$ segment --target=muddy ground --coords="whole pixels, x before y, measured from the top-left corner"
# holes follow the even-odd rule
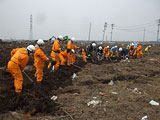
[[[84,120],[140,120],[142,117],[147,115],[149,120],[160,120],[160,106],[153,106],[148,103],[152,100],[160,103],[160,45],[154,45],[151,49],[151,53],[147,55],[142,59],[130,59],[130,62],[118,61],[112,61],[108,62],[104,61],[98,63],[92,64],[90,63],[86,64],[83,62],[81,57],[77,57],[76,65],[81,67],[81,69],[75,66],[67,67],[60,67],[60,69],[54,72],[50,72],[46,67],[48,63],[46,61],[46,65],[44,69],[44,79],[41,85],[37,84],[36,82],[32,83],[24,74],[23,93],[17,96],[14,92],[13,77],[8,73],[4,72],[0,69],[0,119],[5,120],[25,119],[38,120]],[[26,46],[30,44],[29,42],[8,42],[6,43],[0,43],[0,67],[6,66],[10,58],[10,51],[14,48],[19,47]],[[47,43],[44,49],[46,55],[50,55],[51,48],[51,44]],[[34,71],[34,70],[25,71],[35,82]],[[86,104],[92,100],[100,102],[96,106],[91,105],[89,106]],[[59,98],[55,101],[51,100],[51,96],[55,95]],[[31,57],[28,65],[33,65],[33,57]],[[77,77],[72,80],[73,73],[76,73]],[[114,84],[110,85],[111,79]],[[145,46],[144,44],[143,50]]]

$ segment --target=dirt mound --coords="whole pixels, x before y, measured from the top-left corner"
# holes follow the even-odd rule
[[[45,64],[44,73],[44,79],[41,85],[34,82],[33,83],[23,74],[24,79],[23,88],[22,94],[16,95],[14,91],[14,82],[12,76],[8,73],[0,70],[0,119],[37,119],[43,120],[44,119],[74,119],[78,120],[85,119],[99,119],[126,120],[140,119],[144,116],[147,115],[149,119],[159,120],[160,113],[160,108],[156,106],[151,106],[149,103],[152,99],[160,103],[160,84],[159,80],[160,76],[160,66],[159,62],[160,58],[159,54],[160,52],[159,45],[155,45],[155,46],[151,48],[151,53],[145,55],[145,58],[141,59],[130,59],[130,62],[111,60],[113,61],[97,61],[93,64],[85,64],[82,60],[81,56],[77,57],[75,67],[73,64],[69,67],[65,66],[61,66],[58,70],[54,72],[50,72],[47,68],[48,63]],[[25,43],[13,42],[6,43],[0,44],[0,67],[6,66],[8,61],[10,58],[10,50],[18,46],[20,47],[30,45],[29,41]],[[29,66],[26,72],[35,82],[34,72],[35,73],[34,69],[30,70]],[[46,47],[44,49],[45,52],[49,57],[51,49],[51,43],[46,43]],[[86,104],[93,100],[99,101],[99,103],[93,107]],[[29,65],[33,65],[33,58],[32,56],[28,64]],[[57,100],[50,100],[53,95],[57,96]],[[72,79],[74,73],[76,73],[76,78]],[[80,48],[84,47],[84,44],[76,43],[82,46]],[[107,84],[111,81],[113,81],[112,85]]]

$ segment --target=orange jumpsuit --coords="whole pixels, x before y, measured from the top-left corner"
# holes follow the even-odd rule
[[[67,50],[63,50],[65,51],[61,51],[59,55],[61,61],[61,65],[65,65],[65,63],[67,56]]]
[[[23,79],[22,72],[21,72],[25,67],[28,62],[29,58],[27,51],[25,48],[18,48],[20,49],[16,52],[8,63],[8,70],[12,75],[14,78],[14,80],[15,92],[19,94],[20,92],[21,94],[22,89]]]
[[[85,62],[87,62],[86,55],[86,54],[85,50],[82,50],[83,60]]]
[[[106,49],[108,48],[106,47],[105,46],[103,51],[106,58],[107,61],[110,54],[110,49]]]
[[[11,52],[11,58],[17,51],[21,48],[15,48],[17,49],[13,49]]]
[[[129,55],[132,56],[133,54],[133,52],[135,48],[133,46],[129,46],[128,50],[129,48]]]
[[[74,53],[71,53],[71,51],[72,49],[79,48],[75,45],[74,44],[72,41],[69,41],[67,44],[67,49],[70,50],[70,52],[67,53],[67,57],[68,59],[67,64],[69,67],[71,63],[74,64],[75,62],[75,58],[76,58]]]
[[[136,48],[134,53],[133,56],[137,56],[137,58],[144,57],[143,54],[141,47],[142,48],[139,44]]]
[[[53,44],[52,50],[51,54],[52,60],[56,62],[55,67],[55,69],[58,69],[59,67],[60,61],[59,63],[60,56],[59,58],[60,50],[60,45],[59,40],[55,40]],[[52,65],[53,64],[49,63],[48,67],[49,69]]]
[[[44,53],[41,48],[36,48],[34,55],[34,63],[36,70],[35,77],[36,75],[37,81],[37,82],[41,82],[43,79],[43,71],[45,60],[49,60],[49,58],[47,58],[47,57]]]

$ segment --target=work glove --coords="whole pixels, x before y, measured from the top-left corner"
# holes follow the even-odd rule
[[[49,61],[49,58],[45,59],[48,61]]]

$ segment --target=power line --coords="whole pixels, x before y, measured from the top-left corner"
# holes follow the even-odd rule
[[[157,37],[157,41],[158,43],[159,35],[160,24],[160,20],[159,18],[158,24]]]
[[[142,24],[138,25],[130,26],[117,26],[115,27],[125,28],[129,28],[127,29],[131,28],[134,28],[146,26],[156,23],[157,23],[157,20],[154,20],[154,21]]]
[[[141,26],[133,28],[123,28],[115,26],[116,29],[123,30],[130,30],[143,29],[147,27],[149,27],[157,24],[158,23],[153,23],[148,25],[142,26]]]

